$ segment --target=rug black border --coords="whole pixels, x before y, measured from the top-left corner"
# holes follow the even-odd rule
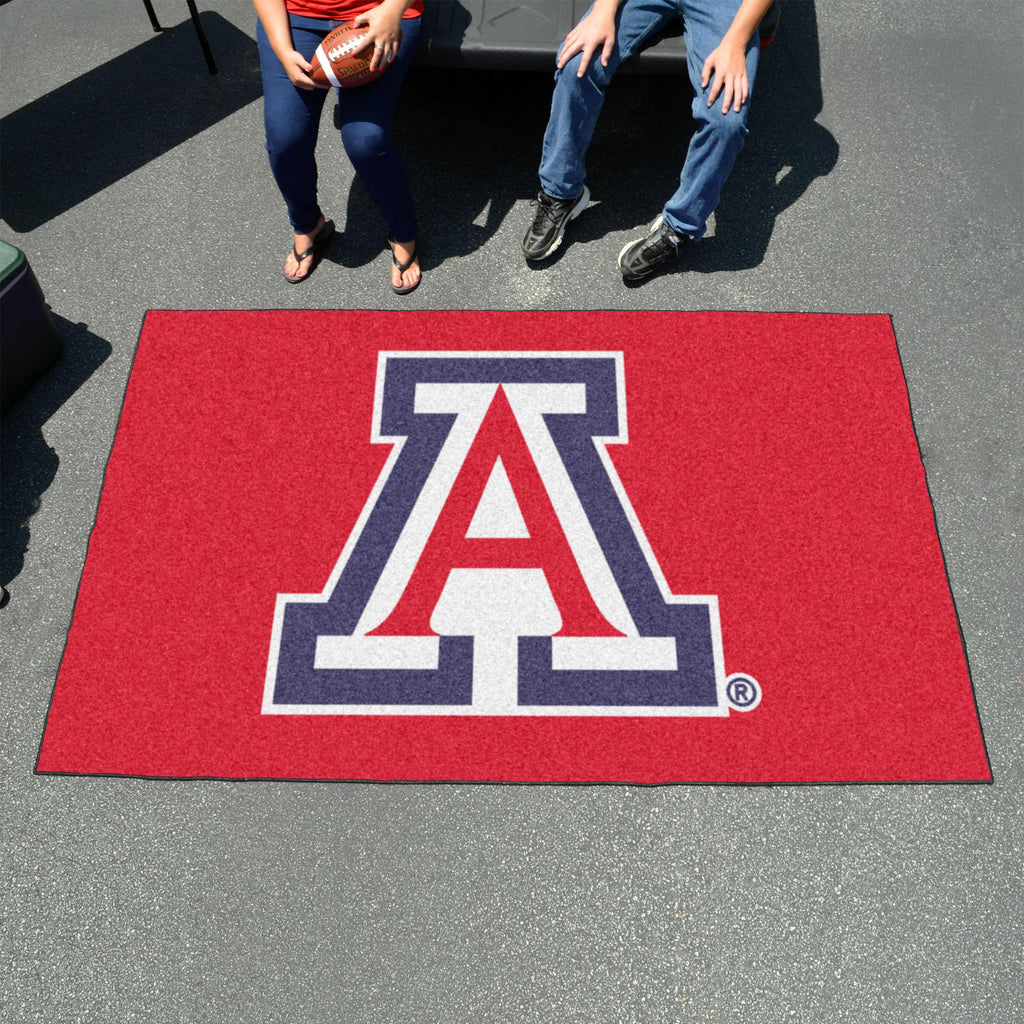
[[[407,313],[562,313],[589,312],[629,313],[636,311],[600,308],[582,310],[428,309],[402,310],[268,307],[260,309],[188,309],[152,308],[145,311],[138,332],[104,471],[64,643],[50,695],[32,774],[38,777],[61,777],[107,779],[134,779],[159,782],[289,783],[400,786],[491,786],[584,788],[593,787],[624,787],[650,789],[686,786],[743,789],[892,786],[988,786],[996,783],[960,615],[951,582],[927,472],[921,453],[921,448],[906,371],[892,313],[841,313],[821,311],[643,309],[644,313],[779,315],[867,317],[888,319],[894,341],[919,461],[921,466],[947,587],[952,603],[989,778],[925,780],[919,779],[881,780],[846,780],[743,782],[677,780],[662,782],[609,781],[438,780],[351,778],[310,778],[283,776],[150,775],[137,773],[44,771],[38,767],[58,680],[66,652],[86,564],[108,471],[146,321],[151,313],[332,313],[341,312],[402,314]]]

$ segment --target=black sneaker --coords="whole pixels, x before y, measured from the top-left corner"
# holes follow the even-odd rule
[[[584,185],[582,193],[574,199],[563,200],[552,197],[541,191],[537,198],[535,215],[522,243],[523,256],[529,261],[541,260],[555,251],[562,242],[567,224],[585,209],[589,201],[590,195],[588,188]]]
[[[678,236],[664,221],[660,214],[651,225],[644,236],[628,243],[619,253],[618,264],[624,280],[633,281],[644,278],[668,260],[677,257],[679,246],[687,240],[686,236]]]

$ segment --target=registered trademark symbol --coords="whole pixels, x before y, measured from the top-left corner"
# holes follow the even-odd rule
[[[755,679],[748,675],[739,672],[728,677],[726,684],[726,695],[731,706],[736,710],[746,712],[754,709],[760,704],[762,694],[760,686]]]

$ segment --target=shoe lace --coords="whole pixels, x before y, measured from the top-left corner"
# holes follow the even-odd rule
[[[667,252],[676,252],[677,246],[672,244],[668,239],[662,236],[652,241],[644,250],[654,255],[660,255]]]
[[[545,222],[552,224],[556,223],[558,218],[555,201],[542,192],[537,198],[533,200],[533,204],[536,209],[534,220],[534,226],[538,228],[542,227]]]
[[[643,255],[659,256],[667,253],[678,254],[678,239],[672,241],[676,236],[671,234],[664,228],[659,228],[656,234],[649,238],[642,248]]]

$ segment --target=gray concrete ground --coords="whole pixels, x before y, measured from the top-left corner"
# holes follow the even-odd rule
[[[200,4],[222,72],[209,78],[180,0],[156,0],[168,32],[154,37],[140,3],[123,0],[15,0],[0,8],[4,237],[26,251],[65,335],[66,357],[2,422],[2,572],[13,598],[0,615],[1,879],[0,1019],[15,1022],[512,1022],[923,1022],[1006,1024],[1024,1015],[1022,849],[1024,419],[1022,397],[1022,4],[1017,0],[953,0],[948,4],[789,0],[781,34],[765,65],[752,119],[753,134],[694,268],[626,290],[613,264],[623,242],[656,212],[680,165],[682,80],[617,81],[591,156],[594,205],[561,257],[539,272],[519,260],[549,89],[546,76],[414,72],[397,123],[421,203],[426,279],[404,302],[390,295],[378,221],[343,159],[323,160],[323,192],[345,238],[309,283],[294,289],[279,274],[289,234],[261,149],[261,107],[249,0],[207,0]],[[892,313],[996,782],[990,786],[654,789],[179,782],[33,776],[32,771],[143,312],[158,307],[823,310]]]

